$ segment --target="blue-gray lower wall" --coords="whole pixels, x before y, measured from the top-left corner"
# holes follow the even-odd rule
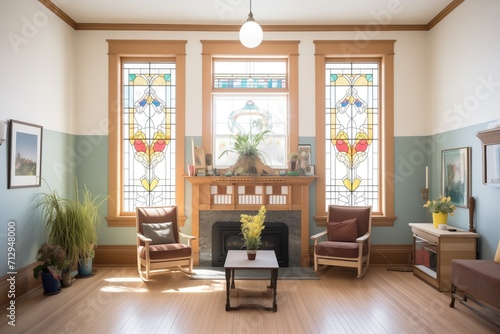
[[[43,180],[40,187],[7,189],[8,181],[8,141],[0,146],[0,248],[0,277],[9,272],[16,271],[8,267],[7,251],[9,233],[8,226],[11,221],[15,226],[15,260],[15,269],[21,268],[34,262],[39,246],[46,240],[40,213],[36,210],[37,194],[49,191],[49,187],[63,196],[69,196],[71,184],[74,180],[74,166],[71,162],[71,152],[74,151],[75,143],[74,136],[53,131],[43,130],[42,165],[41,171]]]
[[[484,259],[493,259],[500,239],[500,220],[498,212],[500,201],[500,187],[495,187],[482,184],[483,165],[482,164],[482,143],[476,135],[478,131],[486,130],[488,123],[481,124],[447,132],[429,137],[430,183],[430,199],[435,198],[442,192],[441,181],[442,183],[441,168],[441,151],[454,148],[471,147],[471,169],[470,173],[471,179],[471,195],[475,198],[476,206],[474,216],[474,224],[477,232],[480,236],[479,241],[479,258]],[[454,216],[449,217],[448,224],[468,230],[469,226],[469,209],[458,207]]]
[[[444,133],[436,136],[408,137],[395,137],[395,162],[394,171],[395,212],[397,219],[393,227],[379,227],[373,229],[373,244],[412,244],[412,237],[408,224],[412,222],[430,222],[430,217],[422,206],[424,202],[421,197],[420,189],[425,186],[425,166],[429,166],[430,199],[435,197],[441,193],[441,150],[468,146],[472,148],[471,168],[472,188],[471,194],[476,200],[475,222],[477,231],[480,235],[479,244],[479,257],[485,259],[493,258],[500,236],[500,223],[496,209],[500,200],[500,188],[483,185],[481,181],[482,168],[481,144],[476,135],[477,131],[486,129],[486,123]],[[72,186],[76,175],[80,185],[86,184],[93,194],[107,195],[107,168],[107,136],[76,136],[45,130],[44,134],[42,174],[47,183],[43,182],[41,188],[7,189],[7,142],[0,146],[0,169],[0,210],[1,214],[0,229],[0,247],[7,247],[7,225],[9,221],[16,221],[16,264],[19,269],[33,262],[38,248],[45,238],[40,215],[36,212],[34,198],[36,194],[48,190],[47,185],[63,194],[71,196]],[[135,228],[109,228],[104,218],[98,229],[99,243],[103,245],[131,245],[135,243]],[[455,215],[449,219],[449,224],[468,230],[468,208],[458,208]],[[185,206],[188,219],[184,231],[190,232],[191,185],[186,182],[186,191]],[[0,276],[5,275],[7,271],[7,254],[6,249],[0,252]],[[312,163],[315,164],[315,137],[300,137],[300,144],[310,144],[312,149]],[[191,156],[191,138],[198,146],[201,142],[201,137],[189,137],[185,139],[186,145],[186,159]],[[315,213],[311,212],[309,233],[313,234],[321,230],[316,227],[313,217]],[[311,187],[310,207],[315,208],[315,184]],[[106,203],[103,207],[103,216],[107,214]]]

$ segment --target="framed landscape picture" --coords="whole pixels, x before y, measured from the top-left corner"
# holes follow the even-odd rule
[[[457,206],[462,207],[468,207],[468,198],[471,192],[470,169],[470,154],[472,148],[468,147],[454,149],[442,150],[442,195],[451,198],[451,202]]]
[[[37,125],[11,120],[10,125],[9,158],[9,167],[8,188],[40,187],[41,183],[42,146],[42,137],[43,127]]]

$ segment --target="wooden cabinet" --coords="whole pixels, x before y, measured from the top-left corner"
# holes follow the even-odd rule
[[[413,267],[413,274],[425,281],[440,291],[450,291],[451,263],[451,259],[476,259],[476,251],[478,234],[457,228],[456,231],[442,230],[434,228],[432,223],[409,223],[413,234],[413,252],[414,256]],[[453,227],[448,225],[448,229],[456,229]]]

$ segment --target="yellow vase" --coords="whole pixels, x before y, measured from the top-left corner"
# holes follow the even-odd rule
[[[438,213],[433,212],[432,214],[433,220],[433,224],[434,228],[438,228],[438,225],[441,224],[447,224],[448,213],[442,213],[438,212]]]

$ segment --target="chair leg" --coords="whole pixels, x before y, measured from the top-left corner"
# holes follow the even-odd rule
[[[318,270],[318,261],[317,256],[318,255],[314,254],[314,272],[317,272]]]

